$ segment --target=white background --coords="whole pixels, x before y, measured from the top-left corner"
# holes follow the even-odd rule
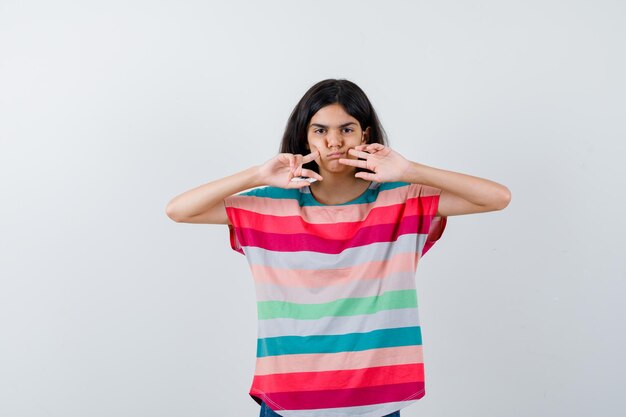
[[[426,397],[402,411],[402,417],[624,416],[625,363],[624,298],[626,284],[624,205],[626,4],[622,1],[305,1],[0,1],[0,416],[12,417],[256,416],[260,407],[249,397],[256,347],[256,309],[253,283],[245,258],[229,248],[227,226],[176,224],[164,214],[168,201],[186,190],[264,162],[277,153],[287,116],[309,86],[325,78],[348,78],[362,87],[376,107],[393,149],[415,162],[502,182],[512,191],[512,203],[503,211],[449,218],[446,233],[424,258],[416,275],[425,353]]]

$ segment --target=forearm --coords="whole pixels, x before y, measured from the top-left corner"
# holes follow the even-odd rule
[[[404,173],[402,181],[427,185],[444,190],[463,198],[475,204],[487,207],[500,208],[505,207],[510,199],[511,194],[509,189],[505,186],[490,180],[456,172],[436,168],[410,161],[410,166]]]
[[[244,190],[262,185],[258,180],[258,166],[253,166],[232,175],[218,179],[192,189],[181,194],[172,199],[168,204],[166,208],[166,212],[169,217],[173,219],[180,219],[189,218],[205,212],[218,204],[222,204],[224,198]]]

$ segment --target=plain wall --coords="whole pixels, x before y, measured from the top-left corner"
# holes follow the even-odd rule
[[[287,118],[296,102],[312,84],[326,78],[347,78],[359,84],[370,97],[390,138],[390,146],[408,159],[431,166],[490,179],[508,186],[514,197],[505,211],[450,217],[443,237],[422,260],[416,276],[425,354],[426,396],[401,412],[403,417],[624,416],[625,361],[624,300],[626,285],[624,205],[626,4],[620,1],[282,1],[0,1],[0,416],[12,417],[258,416],[259,406],[249,397],[256,347],[256,309],[253,283],[245,258],[230,248],[226,225],[176,224],[165,215],[167,201],[186,190],[264,162],[276,154]]]

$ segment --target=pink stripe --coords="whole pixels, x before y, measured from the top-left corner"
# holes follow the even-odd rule
[[[403,202],[391,205],[371,208],[366,217],[351,222],[317,223],[308,222],[299,215],[283,216],[273,214],[260,214],[251,208],[228,208],[231,217],[239,218],[238,227],[253,229],[257,231],[271,233],[279,230],[281,234],[288,234],[311,233],[323,238],[340,239],[346,239],[353,235],[362,227],[393,223],[407,211]],[[363,206],[353,206],[353,211],[359,212],[363,210]],[[249,204],[255,204],[252,200]],[[416,198],[411,201],[416,202]]]
[[[421,184],[409,184],[407,194],[408,198],[421,197],[440,196],[441,190],[437,188]]]
[[[273,233],[280,231],[279,235],[302,234],[310,234],[324,239],[339,240],[350,239],[362,229],[369,229],[381,225],[389,225],[396,224],[398,219],[412,218],[417,212],[419,218],[431,218],[436,212],[437,202],[424,199],[435,199],[439,197],[421,197],[408,200],[404,203],[372,208],[367,217],[362,220],[351,222],[321,223],[309,223],[299,216],[281,216],[257,213],[250,209],[227,207],[226,209],[228,216],[238,228],[253,230],[257,232]]]
[[[376,386],[361,388],[335,390],[268,393],[251,389],[250,395],[258,396],[267,402],[271,402],[275,409],[297,410],[314,409],[360,406],[390,402],[406,401],[421,398],[425,395],[424,382],[417,381],[408,383]]]
[[[412,363],[423,363],[423,349],[421,345],[413,345],[397,347],[365,350],[364,351],[331,353],[325,354],[300,354],[272,356],[257,358],[256,363],[255,375],[264,375],[273,373],[302,372],[315,372],[342,369],[355,369],[367,366],[382,366]]]
[[[345,370],[336,370],[320,372],[312,372],[276,374],[261,376],[255,376],[252,384],[253,388],[267,393],[278,392],[301,392],[304,386],[309,391],[360,388],[383,385],[392,381],[396,383],[407,383],[419,381],[424,382],[424,369],[423,364],[405,364]]]
[[[349,239],[362,228],[369,228],[381,225],[395,224],[399,218],[409,218],[419,212],[419,217],[431,217],[436,214],[436,201],[438,197],[425,197],[413,198],[406,201],[391,205],[373,207],[366,213],[363,205],[353,206],[352,211],[359,213],[367,214],[365,218],[361,218],[348,222],[335,222],[317,223],[309,222],[299,213],[295,215],[283,216],[273,213],[267,213],[263,214],[256,211],[254,206],[261,203],[252,199],[249,203],[251,207],[240,208],[232,207],[226,208],[230,218],[234,219],[237,227],[244,229],[250,229],[257,232],[274,233],[280,231],[279,235],[300,234],[312,234],[323,239],[342,240]],[[261,200],[262,204],[268,198]],[[283,204],[289,206],[288,202]]]
[[[322,238],[315,234],[293,234],[258,232],[254,229],[246,228],[239,228],[238,237],[242,246],[252,246],[272,251],[286,252],[299,251],[311,251],[329,254],[337,254],[354,247],[359,247],[380,242],[395,242],[400,235],[420,233],[427,234],[429,222],[426,217],[418,216],[405,216],[397,224],[392,223],[360,228],[358,232],[346,239],[328,239]]]
[[[403,203],[406,199],[407,187],[398,187],[393,189],[380,191],[376,202],[358,205],[359,209],[355,211],[355,205],[337,206],[300,206],[296,199],[284,199],[262,198],[251,196],[239,196],[235,195],[224,198],[225,207],[247,209],[259,213],[284,217],[293,216],[302,217],[305,222],[316,224],[350,222],[357,222],[365,219],[372,206],[386,206]]]
[[[421,253],[420,257],[424,255],[435,243],[442,235],[447,223],[447,217],[436,216],[432,220],[430,224],[430,229],[424,246]]]
[[[341,284],[328,285],[312,291],[310,288],[290,287],[268,283],[262,283],[255,281],[257,301],[266,301],[277,300],[296,303],[322,303],[334,301],[343,298],[366,297],[375,296],[388,291],[415,289],[415,273],[413,271],[403,273],[393,274],[375,279],[349,281]]]
[[[355,205],[337,206],[299,206],[298,201],[294,199],[284,199],[262,198],[250,196],[240,196],[234,195],[226,197],[224,201],[226,207],[249,209],[254,212],[285,217],[290,216],[301,216],[307,223],[335,223],[363,221],[372,206],[381,207],[404,203],[408,199],[419,197],[431,197],[440,195],[441,190],[420,184],[410,184],[406,187],[399,187],[379,192],[376,202],[358,205],[362,210],[354,210]]]
[[[378,279],[395,272],[407,272],[416,271],[417,253],[400,253],[387,260],[367,262],[350,268],[326,269],[283,269],[260,265],[249,265],[255,281],[272,283],[286,287],[298,287],[315,288],[333,285],[342,285],[352,281],[367,279]]]

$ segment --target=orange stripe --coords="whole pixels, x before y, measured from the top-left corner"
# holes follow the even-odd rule
[[[255,375],[265,375],[275,373],[302,372],[315,372],[342,369],[354,369],[363,368],[364,363],[370,366],[384,366],[423,362],[423,349],[421,345],[405,346],[375,349],[362,351],[315,354],[300,354],[269,356],[257,358],[256,363]]]

